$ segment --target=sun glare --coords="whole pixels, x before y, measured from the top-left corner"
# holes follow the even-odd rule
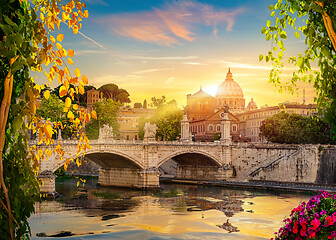
[[[217,95],[216,94],[216,90],[217,92],[218,85],[209,85],[211,86],[207,86],[203,88],[204,91],[209,94],[213,96]]]

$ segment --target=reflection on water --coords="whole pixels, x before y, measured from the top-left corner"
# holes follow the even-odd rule
[[[269,239],[282,224],[283,218],[289,214],[291,209],[297,206],[299,202],[308,200],[310,196],[297,194],[260,192],[228,189],[220,187],[177,185],[162,184],[162,191],[143,191],[118,188],[96,188],[96,179],[88,180],[83,188],[77,188],[77,179],[69,179],[61,181],[57,181],[56,190],[63,196],[53,201],[44,201],[36,205],[36,214],[31,217],[30,221],[33,239],[52,239],[52,237],[63,237],[63,239],[205,239]]]

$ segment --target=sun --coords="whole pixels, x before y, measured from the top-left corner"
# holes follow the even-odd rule
[[[205,92],[213,96],[215,96],[217,91],[218,86],[216,85],[208,85],[210,86],[205,86],[203,89]]]

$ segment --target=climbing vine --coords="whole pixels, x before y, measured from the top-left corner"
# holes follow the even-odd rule
[[[80,133],[83,123],[89,122],[91,117],[96,117],[95,111],[90,115],[86,113],[84,109],[79,110],[78,106],[75,102],[74,94],[84,94],[84,85],[88,83],[87,77],[81,74],[80,70],[76,68],[73,75],[68,66],[73,64],[74,49],[65,50],[61,44],[64,38],[63,34],[52,35],[55,30],[59,30],[63,25],[70,27],[75,35],[81,28],[83,19],[88,17],[88,11],[85,4],[77,0],[72,0],[66,3],[60,0],[0,0],[0,60],[1,64],[0,79],[0,153],[0,237],[6,239],[28,239],[30,235],[29,225],[27,220],[34,209],[34,203],[39,195],[39,187],[37,179],[39,172],[39,162],[50,157],[53,151],[47,148],[40,149],[39,145],[46,145],[57,144],[54,153],[59,155],[61,161],[65,156],[60,143],[52,139],[52,135],[62,125],[58,122],[53,122],[49,119],[44,119],[36,115],[36,111],[39,107],[38,97],[43,89],[50,86],[54,80],[63,85],[59,89],[59,97],[66,97],[64,111],[76,132],[76,137],[78,141],[78,156],[90,147],[88,140],[84,133]],[[38,85],[30,75],[31,71],[44,72],[49,83]],[[28,145],[28,130],[38,136],[37,145]],[[45,90],[42,96],[47,99],[50,97],[50,90]],[[70,163],[71,159],[67,159],[66,164]]]

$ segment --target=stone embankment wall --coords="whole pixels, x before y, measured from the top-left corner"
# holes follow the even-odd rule
[[[321,151],[319,157],[319,167],[318,167],[316,183],[325,184],[336,184],[336,146],[322,146],[320,147]]]
[[[234,177],[230,180],[237,181],[262,180],[268,181],[291,182],[313,183],[317,181],[318,170],[320,166],[320,158],[321,154],[319,145],[292,145],[270,144],[248,144],[247,143],[234,145],[232,148],[232,163],[234,170]]]

